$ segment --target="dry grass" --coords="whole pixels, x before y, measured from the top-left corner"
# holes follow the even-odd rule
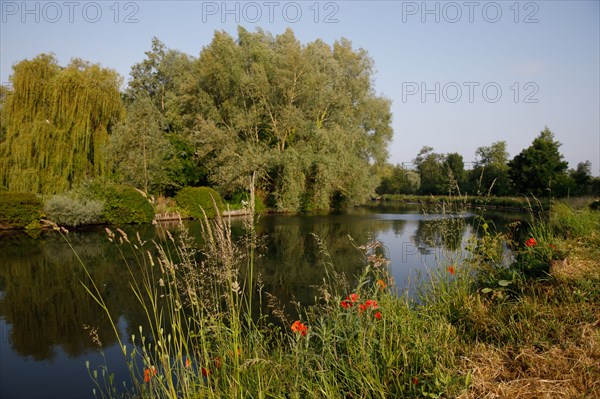
[[[517,350],[510,348],[499,349],[488,345],[479,344],[473,350],[470,356],[464,359],[464,367],[472,370],[472,384],[470,390],[458,398],[463,399],[494,399],[498,398],[523,399],[538,398],[542,399],[571,398],[600,398],[600,322],[593,325],[586,325],[581,328],[581,336],[577,343],[571,343],[564,347],[554,346],[543,352],[534,347],[528,347]]]
[[[555,318],[565,323],[569,320],[579,320],[561,332],[567,335],[558,343],[540,346],[527,342],[499,347],[481,343],[474,345],[463,359],[463,368],[472,371],[472,383],[469,390],[461,395],[459,399],[528,399],[532,398],[541,399],[595,399],[600,398],[600,316],[598,312],[596,322],[583,321],[585,313],[599,311],[594,298],[582,303],[555,303],[548,307],[551,301],[537,310],[548,313],[544,318]],[[572,287],[584,281],[596,288],[600,279],[600,262],[594,254],[587,251],[575,251],[564,264],[553,271],[554,283],[538,288],[551,296],[553,291],[563,284]],[[542,325],[534,323],[534,329],[544,329]]]

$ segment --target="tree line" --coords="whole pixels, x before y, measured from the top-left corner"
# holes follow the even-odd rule
[[[11,78],[13,89],[2,88],[0,104],[0,184],[5,190],[51,194],[60,193],[71,189],[85,179],[107,179],[131,185],[149,193],[171,196],[185,186],[213,186],[227,197],[254,186],[272,208],[283,211],[323,209],[338,205],[360,203],[368,199],[379,183],[380,171],[387,158],[387,147],[392,137],[390,101],[375,93],[373,82],[373,62],[364,49],[355,50],[347,39],[341,39],[330,45],[320,40],[301,45],[290,29],[276,36],[261,30],[251,32],[239,27],[237,40],[225,32],[216,32],[210,44],[196,57],[168,48],[155,37],[144,60],[132,67],[128,85],[121,91],[122,80],[114,71],[76,59],[62,68],[51,54],[16,63]]]
[[[475,153],[476,159],[472,168],[467,171],[462,155],[455,153],[442,154],[434,152],[432,147],[424,146],[413,160],[414,168],[408,168],[403,165],[393,165],[389,164],[385,166],[381,183],[377,190],[377,194],[402,194],[447,195],[461,194],[506,196],[517,195],[534,195],[538,197],[554,197],[600,195],[600,178],[592,176],[590,161],[580,162],[575,169],[568,169],[568,165],[559,150],[561,144],[555,140],[552,131],[546,127],[533,141],[531,145],[509,160],[506,141],[497,141],[488,146],[478,147]]]
[[[375,193],[447,194],[456,191],[499,195],[520,194],[584,195],[598,192],[598,179],[592,179],[589,161],[569,172],[551,132],[546,128],[528,149],[509,161],[505,141],[477,149],[478,160],[474,168],[466,172],[461,154],[438,154],[430,147],[424,147],[415,158],[415,171],[387,164],[388,147],[392,137],[390,101],[373,90],[374,63],[364,49],[354,49],[349,41],[343,38],[330,45],[319,39],[302,45],[290,29],[277,36],[261,30],[251,32],[239,27],[236,38],[224,32],[215,32],[213,39],[196,57],[171,49],[154,37],[144,60],[132,66],[128,83],[113,70],[75,58],[66,66],[60,66],[53,55],[45,54],[14,64],[11,85],[0,89],[0,191],[25,192],[46,195],[67,193],[90,181],[126,184],[153,195],[173,196],[187,186],[211,186],[230,199],[254,188],[270,208],[281,211],[304,211],[363,203]]]

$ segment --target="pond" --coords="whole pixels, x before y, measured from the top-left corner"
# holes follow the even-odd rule
[[[91,398],[94,385],[85,366],[89,360],[91,370],[106,363],[118,384],[128,379],[126,366],[107,318],[81,285],[86,276],[75,252],[86,265],[101,289],[126,342],[144,321],[144,317],[128,285],[129,274],[114,244],[109,242],[102,226],[69,232],[70,245],[56,232],[48,231],[35,238],[22,234],[4,234],[0,236],[0,398]],[[348,237],[352,237],[356,246],[374,239],[381,241],[391,262],[391,270],[398,287],[402,289],[421,272],[438,266],[437,259],[446,254],[460,254],[467,238],[476,230],[475,210],[454,218],[455,223],[440,223],[442,216],[431,213],[424,215],[420,206],[404,204],[374,204],[337,213],[292,216],[262,215],[255,227],[262,244],[257,251],[256,270],[260,275],[266,291],[275,295],[284,304],[292,299],[307,304],[314,301],[315,291],[313,287],[322,281],[324,258],[312,233],[324,240],[335,268],[349,276],[355,276],[363,263],[361,252],[356,249]],[[156,239],[164,235],[164,227],[142,226],[124,229],[132,236],[138,230],[143,239]],[[509,222],[522,218],[519,214],[487,212],[486,216],[501,230]],[[185,222],[193,238],[200,236],[200,225],[196,222]],[[232,220],[233,235],[240,236],[243,230],[242,220]],[[92,341],[90,331],[95,330],[102,344],[102,353]],[[447,234],[441,234],[440,227],[446,225]]]

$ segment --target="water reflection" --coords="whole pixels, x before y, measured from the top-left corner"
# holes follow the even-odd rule
[[[45,232],[37,239],[22,235],[7,235],[0,237],[0,378],[0,397],[9,397],[16,391],[21,396],[37,397],[28,381],[32,359],[38,369],[51,376],[42,396],[53,397],[66,390],[74,397],[91,397],[92,382],[84,376],[76,379],[61,378],[61,369],[80,367],[83,375],[85,359],[94,359],[96,348],[83,326],[96,327],[104,348],[118,358],[113,330],[102,310],[83,288],[82,282],[87,282],[83,268],[70,246],[56,232]],[[472,231],[473,215],[446,219],[423,216],[418,207],[402,205],[386,206],[377,205],[340,214],[297,216],[263,216],[255,228],[262,244],[257,251],[256,273],[260,273],[264,289],[278,297],[284,305],[292,299],[305,303],[313,302],[315,294],[314,286],[322,283],[324,259],[312,234],[316,234],[324,240],[336,270],[352,277],[358,273],[362,264],[362,254],[349,242],[350,235],[359,246],[374,237],[384,242],[392,262],[392,271],[398,284],[404,285],[411,272],[434,266],[440,251],[457,251]],[[73,248],[90,271],[115,319],[122,321],[123,336],[130,337],[146,319],[129,288],[129,274],[114,244],[108,241],[102,227],[69,233],[68,238]],[[164,239],[164,231],[152,226],[125,229],[132,238],[138,230],[142,240]],[[187,223],[191,236],[198,238],[201,230],[198,222]],[[234,234],[239,237],[243,234],[242,221],[233,221]],[[62,364],[59,370],[52,364]],[[122,374],[116,381],[126,379]],[[498,218],[496,224],[502,226]]]

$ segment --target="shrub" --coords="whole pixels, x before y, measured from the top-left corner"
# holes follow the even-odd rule
[[[82,198],[89,198],[104,201],[103,220],[111,224],[133,224],[150,223],[154,218],[155,213],[153,207],[143,193],[130,186],[120,185],[115,184],[105,179],[95,179],[82,182],[80,186],[74,191],[75,195]]]
[[[154,217],[154,209],[147,199],[138,191],[132,187],[120,185],[115,185],[105,189],[108,195],[105,199],[104,210],[103,214],[107,221],[112,224],[133,224],[150,223]]]
[[[55,195],[46,202],[44,209],[47,218],[59,225],[72,226],[72,227],[91,224],[96,224],[101,222],[104,205],[103,201],[90,199],[80,199],[64,195]]]
[[[42,210],[43,207],[41,199],[35,195],[30,193],[16,193],[4,192],[0,194],[0,227],[11,228],[24,228],[38,222],[43,215]]]
[[[221,213],[224,208],[222,200],[218,192],[211,188],[207,187],[185,187],[176,194],[175,199],[181,213],[185,216],[190,216],[197,219],[204,219],[202,208],[206,214],[210,219],[216,215],[213,199]]]

